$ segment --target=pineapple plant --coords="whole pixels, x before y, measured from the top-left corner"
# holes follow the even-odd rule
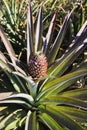
[[[14,50],[3,30],[3,29],[0,25],[0,35],[3,43],[8,53],[9,58],[0,51],[0,64],[1,72],[4,72],[4,76],[0,76],[0,82],[1,86],[4,90],[0,94],[0,129],[3,130],[21,130],[19,129],[28,130],[45,130],[43,129],[52,130],[65,130],[63,129],[70,130],[85,130],[87,129],[86,125],[87,121],[87,104],[86,100],[87,96],[87,87],[77,88],[72,88],[78,80],[83,77],[87,76],[87,61],[82,61],[77,67],[72,69],[67,72],[68,69],[78,57],[84,50],[87,46],[87,20],[83,25],[72,42],[69,46],[64,54],[59,58],[58,54],[65,35],[71,21],[74,9],[66,16],[62,26],[56,37],[53,44],[51,41],[57,13],[54,13],[53,17],[48,30],[47,35],[43,38],[42,29],[42,5],[40,8],[38,15],[37,22],[36,31],[34,31],[32,16],[32,10],[31,5],[29,2],[27,13],[27,62],[26,64],[21,61],[17,58]],[[6,78],[3,77],[6,76]]]

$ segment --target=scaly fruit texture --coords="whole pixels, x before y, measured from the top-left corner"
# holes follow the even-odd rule
[[[31,77],[35,80],[43,77],[47,75],[46,73],[48,64],[47,61],[47,59],[45,55],[40,51],[35,54],[31,54],[29,63],[28,67],[28,71]]]

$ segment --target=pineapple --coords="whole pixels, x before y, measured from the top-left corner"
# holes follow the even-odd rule
[[[48,75],[46,73],[48,64],[47,61],[47,57],[46,57],[44,52],[42,48],[42,6],[40,9],[38,16],[37,24],[36,29],[36,35],[32,34],[34,33],[34,28],[33,23],[34,25],[33,21],[31,8],[30,3],[27,10],[27,59],[28,73],[32,78],[34,81],[38,81],[37,80],[42,78],[43,77]],[[35,37],[35,42],[34,39],[34,35]]]
[[[59,50],[61,44],[63,40],[66,33],[67,28],[69,24],[72,12],[68,14],[64,21],[63,25],[60,30],[53,44],[51,44],[53,30],[55,18],[55,13],[54,15],[44,41],[41,42],[42,38],[42,10],[40,10],[38,17],[36,36],[36,40],[34,41],[32,22],[31,7],[29,5],[28,17],[28,21],[27,48],[27,64],[20,62],[22,66],[17,65],[17,59],[14,51],[1,28],[0,29],[0,33],[3,43],[4,43],[12,62],[7,59],[4,54],[0,52],[0,67],[3,72],[4,69],[5,74],[9,77],[6,79],[0,77],[0,89],[2,86],[5,91],[2,93],[0,93],[0,130],[17,130],[21,129],[26,130],[65,130],[63,129],[72,130],[84,130],[87,122],[87,87],[83,88],[77,89],[72,90],[73,85],[75,84],[78,79],[84,76],[87,76],[87,61],[82,62],[79,66],[71,71],[65,72],[68,68],[76,59],[80,54],[87,46],[87,20],[84,24],[74,40],[72,42],[67,52],[58,60],[57,57]],[[42,78],[47,75],[49,75],[41,82]],[[41,78],[40,80],[37,79]]]
[[[35,80],[43,77],[47,75],[46,72],[47,71],[47,67],[48,65],[46,56],[40,51],[39,51],[35,54],[31,54],[29,63],[28,67],[28,71],[31,77]]]

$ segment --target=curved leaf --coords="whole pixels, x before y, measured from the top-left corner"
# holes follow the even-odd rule
[[[48,114],[46,113],[43,113],[39,114],[40,121],[41,119],[42,121],[43,122],[47,125],[50,130],[63,130],[61,126]]]
[[[1,26],[0,27],[0,35],[4,44],[6,49],[7,49],[9,55],[14,65],[15,63],[15,59],[12,57],[16,57],[15,54],[15,53],[12,46],[8,40],[7,37],[4,32]]]
[[[58,106],[58,110],[65,113],[73,119],[82,123],[82,122],[86,123],[87,121],[87,111],[76,108],[67,106]]]
[[[14,88],[17,92],[21,92],[23,88],[23,91],[27,93],[27,91],[23,83],[19,78],[17,75],[12,75],[13,70],[12,69],[8,64],[8,63],[3,62],[0,58],[0,66],[4,72],[5,72],[8,77]]]
[[[37,100],[48,95],[50,95],[54,93],[55,94],[59,93],[60,92],[66,88],[70,86],[69,85],[73,83],[72,81],[74,81],[74,82],[79,78],[82,76],[83,76],[87,75],[87,69],[83,69],[82,67],[82,69],[75,71],[69,74],[67,74],[61,77],[55,79],[44,85],[44,86],[41,92],[40,91],[37,97]]]
[[[25,130],[36,130],[36,112],[31,112],[33,113],[29,112],[28,111],[28,116],[26,121]]]
[[[0,101],[0,104],[6,106],[4,105],[14,104],[18,104],[20,107],[20,105],[24,107],[24,108],[31,109],[32,107],[30,104],[24,101],[15,99],[16,100],[4,100]]]
[[[7,11],[10,22],[10,24],[13,24],[14,26],[14,21],[12,13],[10,7],[7,2],[6,0],[3,0],[4,4],[6,7],[6,11]]]
[[[80,30],[75,38],[70,45],[68,50],[66,50],[66,51],[62,57],[60,59],[56,60],[54,64],[50,66],[50,68],[48,70],[48,74],[57,75],[59,76],[63,74],[65,71],[70,65],[71,64],[72,64],[74,60],[75,62],[75,60],[79,55],[86,47],[87,45],[87,41],[86,37],[87,37],[86,35],[87,31],[86,27],[87,25],[87,21],[86,21]],[[69,57],[68,59],[69,55],[71,55],[70,60]]]
[[[25,125],[25,130],[28,130],[30,123],[29,124],[31,112],[30,110],[27,114]]]
[[[70,97],[65,97],[61,95],[51,95],[53,96],[48,96],[45,98],[41,100],[40,99],[40,103],[46,105],[51,103],[52,104],[57,105],[61,105],[72,106],[70,107],[74,106],[72,107],[77,107],[81,109],[87,110],[87,102],[82,101],[82,100]]]
[[[68,97],[72,97],[80,99],[87,100],[87,88],[81,88],[73,90],[72,90],[65,92],[61,93],[62,96]]]
[[[42,109],[42,111],[46,112],[48,114],[55,120],[57,120],[55,121],[59,124],[61,124],[66,127],[70,129],[71,130],[83,130],[83,128],[77,123],[64,113],[59,111],[56,106],[53,106],[49,105],[51,106],[46,106],[43,110],[43,108],[40,107],[40,109]]]
[[[15,111],[10,114],[6,117],[0,122],[0,129],[3,129],[6,128],[6,130],[8,130],[7,128],[10,128],[11,129],[13,127],[13,125],[17,125],[18,126],[18,123],[23,116],[25,116],[25,113],[23,112],[23,110],[19,109],[14,111]],[[13,121],[15,124],[13,124]],[[20,113],[22,113],[21,115]],[[13,124],[13,125],[12,124]],[[15,127],[16,127],[16,126]]]
[[[0,101],[8,100],[9,98],[9,100],[16,99],[20,100],[27,101],[32,104],[33,104],[34,100],[31,95],[25,94],[25,93],[11,94],[10,92],[10,95],[6,97],[5,95],[5,98],[0,98]],[[4,94],[6,93],[0,93],[0,95]],[[8,92],[7,95],[9,94]]]

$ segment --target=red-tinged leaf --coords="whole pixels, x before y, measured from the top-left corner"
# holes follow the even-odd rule
[[[66,33],[66,31],[68,27],[70,20],[73,10],[72,10],[70,14],[67,15],[60,30],[54,42],[54,45],[48,57],[48,62],[49,64],[53,63],[57,55],[62,42]]]
[[[43,44],[43,51],[46,55],[47,56],[48,56],[50,47],[51,46],[51,42],[53,34],[55,24],[57,12],[56,11],[51,21],[47,34],[45,40]]]
[[[13,63],[14,64],[15,64],[15,60],[14,57],[16,57],[15,53],[12,46],[7,38],[7,37],[4,32],[1,26],[0,27],[0,37],[1,37],[5,47],[6,48],[11,59]]]
[[[34,50],[33,47],[34,49],[33,44],[33,26],[32,15],[31,4],[29,2],[27,13],[27,65],[29,62],[29,58],[31,53],[34,53]]]
[[[42,49],[42,40],[41,42],[42,38],[42,7],[41,5],[39,12],[37,22],[36,30],[35,43],[35,52],[36,52]]]

